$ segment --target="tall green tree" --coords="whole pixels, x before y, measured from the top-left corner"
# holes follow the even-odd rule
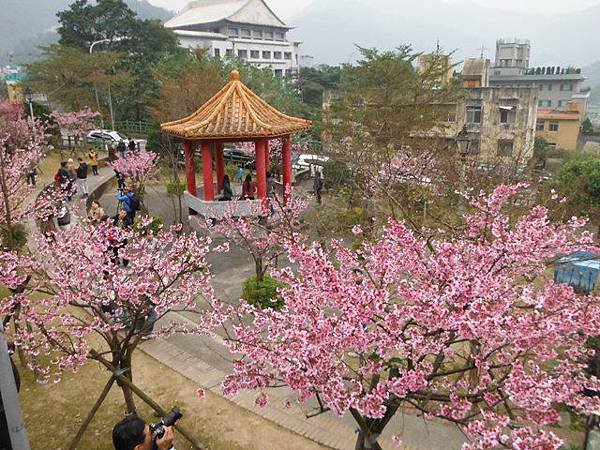
[[[149,119],[144,99],[159,88],[158,82],[152,75],[152,68],[155,63],[166,56],[183,51],[179,48],[176,35],[171,31],[163,27],[159,20],[141,20],[122,0],[99,0],[94,4],[86,0],[77,0],[69,9],[58,13],[60,41],[62,45],[86,52],[94,42],[106,39],[111,41],[95,51],[103,51],[106,47],[123,55],[118,62],[107,69],[108,75],[117,76],[124,72],[129,73],[134,81],[126,94],[116,99],[116,114],[119,119]]]
[[[118,65],[121,58],[120,54],[113,52],[95,53],[91,55],[87,52],[76,48],[55,45],[47,48],[43,59],[28,66],[28,73],[31,82],[39,92],[45,92],[52,101],[72,110],[80,110],[87,106],[100,111],[104,117],[109,117],[108,98],[108,86],[110,82],[114,105],[119,105],[120,99],[127,95],[131,87],[132,79],[129,72],[123,70],[115,71],[111,69]],[[98,102],[95,94],[98,90]]]
[[[550,186],[562,197],[566,197],[566,202],[558,205],[554,213],[563,213],[565,218],[587,216],[589,217],[593,225],[600,226],[600,159],[575,159],[566,162],[562,167],[556,179]]]

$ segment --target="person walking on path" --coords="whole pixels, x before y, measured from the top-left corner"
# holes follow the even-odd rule
[[[322,199],[323,181],[320,171],[317,171],[315,175],[313,186],[315,195],[317,200],[317,202],[319,205],[322,203]]]
[[[27,170],[26,177],[28,186],[35,187],[36,185],[37,168],[34,166]]]
[[[129,152],[135,152],[137,147],[137,146],[133,138],[131,137],[129,137],[128,148]]]
[[[127,148],[123,140],[120,140],[117,146],[117,150],[119,154],[119,157],[124,158],[125,158],[125,153]]]
[[[240,199],[243,200],[254,200],[255,198],[256,190],[256,186],[254,182],[253,183],[252,178],[250,174],[248,174],[245,180],[242,185],[242,195]]]
[[[87,197],[89,195],[88,188],[87,180],[88,174],[88,168],[87,163],[85,163],[81,157],[78,160],[79,165],[77,169],[77,179],[78,191],[83,197]]]
[[[239,181],[237,182],[242,183],[243,179],[244,170],[242,166],[238,166],[238,168],[236,176],[236,181]]]
[[[99,175],[98,170],[98,155],[95,149],[91,147],[88,153],[89,165],[91,166],[93,175],[97,176]]]
[[[96,225],[97,224],[101,223],[104,217],[104,211],[100,204],[97,200],[93,200],[95,201],[92,201],[91,207],[88,213],[88,217],[91,222]]]
[[[223,180],[223,192],[221,196],[219,197],[218,201],[231,201],[233,197],[233,193],[231,188],[229,176],[228,175],[224,175]]]

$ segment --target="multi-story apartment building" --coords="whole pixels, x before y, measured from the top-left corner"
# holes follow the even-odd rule
[[[277,76],[292,77],[299,69],[299,43],[287,40],[287,34],[290,29],[269,7],[264,0],[196,0],[191,2],[177,15],[166,23],[165,27],[173,30],[179,37],[180,45],[186,48],[204,48],[214,57],[239,57],[256,66],[271,68]]]
[[[537,87],[539,91],[538,107],[564,110],[570,101],[580,102],[584,116],[591,91],[583,89],[585,78],[579,69],[554,67],[530,68],[529,64],[530,54],[530,41],[517,39],[507,40],[501,39],[497,41],[495,62],[490,79],[490,86],[513,87]]]
[[[482,58],[468,58],[463,64],[462,81],[468,95],[456,103],[442,106],[447,110],[445,125],[437,130],[450,140],[454,139],[463,128],[468,133],[469,147],[469,156],[484,163],[494,164],[500,162],[516,162],[524,165],[532,158],[534,147],[538,92],[536,87],[515,87],[489,86],[491,64],[489,60]]]

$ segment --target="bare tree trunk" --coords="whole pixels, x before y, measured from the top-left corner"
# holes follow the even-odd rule
[[[137,414],[137,410],[135,404],[133,393],[128,383],[123,383],[121,378],[119,378],[117,383],[122,391],[128,414]],[[131,363],[131,357],[122,357],[118,362],[118,364],[112,364],[122,369],[126,369],[122,376],[123,378],[127,378],[133,384],[132,368]]]
[[[263,282],[264,278],[264,273],[263,260],[262,256],[259,256],[254,258],[255,262],[255,267],[256,281],[257,285],[262,282]]]

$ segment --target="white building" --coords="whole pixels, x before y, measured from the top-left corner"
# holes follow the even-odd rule
[[[292,28],[285,24],[269,7],[263,0],[196,0],[191,2],[176,16],[164,25],[178,35],[181,46],[187,48],[206,48],[210,55],[218,57],[238,56],[257,66],[271,68],[277,76],[290,77],[299,70],[299,42],[287,41],[287,32]]]

